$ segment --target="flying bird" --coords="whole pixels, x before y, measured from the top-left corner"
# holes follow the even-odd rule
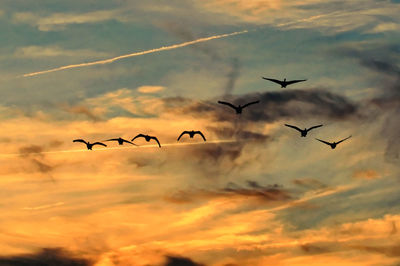
[[[317,138],[315,139],[323,143],[328,145],[333,149],[335,149],[338,144],[352,137],[351,134],[350,136],[337,142],[335,142],[331,143],[323,140],[321,140]]]
[[[92,147],[95,145],[101,145],[105,147],[107,146],[107,145],[100,142],[93,142],[95,143],[86,142],[85,140],[81,139],[76,139],[72,141],[75,142],[81,142],[85,144],[86,144],[88,150],[92,150]]]
[[[301,133],[301,137],[306,137],[306,136],[308,132],[309,131],[316,128],[323,126],[322,124],[320,125],[314,126],[307,129],[306,127],[304,130],[303,130],[299,128],[296,126],[291,125],[287,124],[284,125],[286,126],[297,130]]]
[[[197,131],[191,130],[193,131],[183,131],[178,138],[177,141],[179,141],[181,137],[185,134],[188,134],[191,139],[192,137],[193,139],[194,135],[198,134],[202,137],[205,142],[206,140],[206,139],[202,133],[201,131]]]
[[[235,106],[232,104],[228,102],[220,101],[218,101],[219,104],[223,104],[228,106],[234,109],[235,109],[236,113],[236,114],[240,114],[242,113],[242,109],[249,106],[250,105],[259,103],[259,100],[252,102],[246,104],[242,106],[241,105]]]
[[[161,146],[159,141],[156,137],[142,134],[138,134],[138,135],[134,137],[131,141],[133,142],[136,138],[142,137],[145,138],[145,139],[148,143],[151,139],[154,139],[158,144],[161,149]]]
[[[295,83],[302,82],[306,81],[307,79],[300,80],[296,80],[286,81],[286,78],[282,81],[275,79],[262,77],[263,79],[271,81],[276,83],[282,86],[280,87],[282,88],[286,88],[286,86],[290,85]]]
[[[129,143],[133,145],[137,145],[133,143],[120,137],[119,138],[115,138],[106,140],[104,141],[118,141],[119,146],[120,145],[123,145],[124,142]]]

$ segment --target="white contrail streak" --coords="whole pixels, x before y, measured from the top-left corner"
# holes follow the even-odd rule
[[[89,66],[103,64],[107,64],[121,59],[139,56],[142,55],[154,53],[162,51],[170,50],[179,48],[199,43],[208,41],[227,37],[246,33],[249,31],[247,30],[242,31],[224,34],[218,35],[202,38],[196,40],[185,42],[178,44],[168,46],[164,46],[159,48],[138,52],[133,53],[102,60],[85,63],[75,64],[63,66],[56,68],[51,69],[37,72],[28,73],[23,75],[23,77],[29,77],[48,73],[53,72],[69,69]]]
[[[26,153],[10,153],[0,154],[0,156],[25,156],[37,154],[49,154],[64,153],[87,152],[106,151],[119,150],[128,149],[151,148],[159,148],[158,144],[148,144],[150,145],[130,146],[118,147],[102,148],[90,150],[84,149],[69,150],[49,151],[38,152]],[[212,140],[210,141],[203,142],[183,143],[166,143],[161,145],[162,147],[179,146],[202,145],[222,143],[230,143],[244,141],[246,140]]]

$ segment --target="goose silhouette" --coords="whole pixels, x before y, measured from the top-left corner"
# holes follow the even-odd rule
[[[307,129],[306,127],[304,130],[303,130],[299,128],[296,126],[291,125],[287,124],[284,125],[286,126],[297,130],[301,133],[301,137],[306,137],[308,132],[309,131],[316,128],[323,126],[322,124],[320,125],[314,126]]]
[[[286,77],[283,81],[275,79],[262,77],[263,79],[271,81],[280,85],[281,85],[281,88],[286,88],[286,86],[290,85],[295,83],[302,82],[306,81],[308,79],[298,80],[294,80],[288,81],[287,82]]]
[[[129,143],[133,145],[137,146],[137,145],[131,142],[120,137],[119,138],[115,138],[106,140],[104,141],[117,141],[119,145],[123,145],[124,142]]]
[[[145,139],[148,143],[151,139],[154,139],[158,144],[161,149],[161,146],[159,141],[156,137],[142,134],[138,134],[138,135],[134,137],[131,141],[133,142],[136,138],[142,137],[145,138]]]
[[[85,144],[86,144],[88,150],[92,150],[92,147],[95,145],[100,145],[106,147],[107,145],[100,142],[93,142],[95,143],[86,142],[85,140],[81,139],[76,139],[72,141],[75,142],[81,142]]]
[[[249,106],[250,105],[259,103],[259,100],[252,102],[246,104],[242,106],[240,105],[236,106],[228,102],[222,101],[218,101],[219,104],[223,104],[228,106],[234,109],[235,109],[236,113],[237,114],[241,114],[243,109],[244,108]]]
[[[193,131],[183,131],[178,138],[177,141],[179,141],[182,136],[186,134],[188,134],[190,138],[192,138],[197,134],[198,134],[202,137],[205,142],[206,140],[206,139],[202,133],[201,131],[197,131],[191,130]]]
[[[338,144],[352,137],[351,134],[350,136],[337,142],[328,142],[317,138],[315,139],[323,143],[328,145],[333,149],[335,149]]]

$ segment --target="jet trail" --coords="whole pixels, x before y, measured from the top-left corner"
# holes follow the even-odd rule
[[[202,38],[195,40],[172,45],[144,51],[123,55],[107,59],[96,61],[85,63],[75,64],[63,66],[56,68],[51,69],[37,72],[28,73],[23,75],[23,77],[29,77],[48,73],[53,72],[69,69],[89,66],[101,64],[107,64],[121,59],[139,56],[142,55],[154,53],[162,51],[171,50],[191,45],[212,40],[217,39],[223,38],[231,36],[243,34],[248,32],[248,30],[224,34],[218,35]]]
[[[91,150],[83,149],[70,150],[48,151],[39,152],[25,153],[10,153],[0,154],[0,156],[5,156],[3,157],[12,156],[25,156],[37,154],[48,154],[63,153],[86,152],[106,151],[117,150],[128,149],[151,148],[155,148],[155,147],[159,148],[158,144],[149,144],[147,145],[133,146],[117,147],[103,148]],[[215,140],[203,142],[185,143],[171,143],[161,144],[162,147],[178,146],[201,145],[213,144],[224,143],[230,143],[244,141],[250,141],[248,140],[242,139],[244,140]]]

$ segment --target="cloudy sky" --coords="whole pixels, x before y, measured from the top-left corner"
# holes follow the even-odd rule
[[[44,0],[26,1],[2,0],[0,4],[0,139],[1,145],[0,166],[0,265],[29,265],[39,261],[48,265],[85,265],[108,266],[120,265],[157,266],[191,265],[216,266],[308,265],[398,265],[400,261],[400,156],[400,16],[400,0],[323,1],[319,0],[146,0],[79,0],[62,1]],[[107,142],[108,148],[96,146],[89,152],[83,143],[72,143],[73,139],[81,138],[93,142],[118,137],[130,139],[140,133],[157,136],[163,148],[138,138],[135,145]],[[260,100],[237,116],[232,108],[218,104],[219,99],[239,104]],[[263,80],[261,76],[282,79],[308,79],[283,89],[277,84]],[[207,139],[183,137],[179,143],[175,140],[183,130],[201,130]],[[284,126],[285,122],[303,128],[323,123],[302,139],[296,130]],[[314,138],[333,142],[351,136],[333,149]]]

